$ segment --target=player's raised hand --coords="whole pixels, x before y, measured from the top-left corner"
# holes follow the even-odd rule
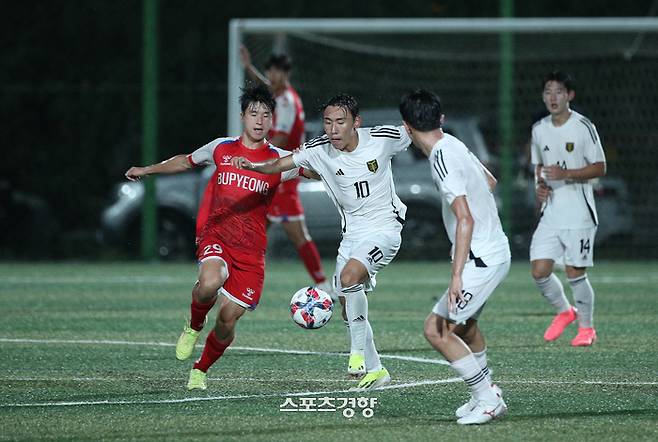
[[[254,166],[252,162],[243,157],[237,156],[239,157],[233,157],[231,158],[231,162],[233,166],[239,169],[253,170]]]
[[[128,180],[133,181],[139,181],[141,177],[149,175],[146,172],[146,168],[144,167],[136,167],[134,166],[132,167],[126,171],[125,176]]]
[[[249,50],[244,45],[240,45],[240,57],[243,67],[249,67],[251,64],[251,58]]]

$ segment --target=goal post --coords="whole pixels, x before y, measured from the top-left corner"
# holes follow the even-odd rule
[[[658,17],[623,17],[617,18],[517,18],[427,19],[235,19],[230,22],[229,37],[227,126],[230,135],[240,134],[239,95],[245,79],[239,56],[239,45],[244,44],[251,50],[253,63],[261,69],[269,53],[282,47],[293,58],[292,80],[304,103],[308,121],[318,118],[317,106],[334,93],[345,92],[356,96],[362,108],[395,108],[402,93],[421,86],[440,94],[448,119],[452,115],[474,116],[479,119],[490,151],[506,162],[498,168],[504,213],[515,213],[506,229],[517,232],[527,221],[511,210],[518,199],[520,176],[527,172],[527,143],[533,116],[543,110],[540,81],[545,73],[557,68],[571,72],[576,77],[576,99],[573,106],[592,119],[599,129],[609,161],[609,174],[620,179],[628,188],[635,231],[640,248],[658,247],[658,237],[647,218],[658,215],[647,209],[643,197],[648,179],[658,195],[658,183],[650,172],[650,165],[658,166],[654,153],[658,147],[658,131],[656,95],[658,88]],[[501,44],[503,34],[511,41],[508,45]],[[499,81],[504,75],[510,81]]]

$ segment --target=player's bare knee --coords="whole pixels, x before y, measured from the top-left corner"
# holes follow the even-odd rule
[[[532,276],[534,280],[547,278],[552,272],[552,268],[551,266],[543,265],[536,265],[533,263],[531,271]]]
[[[343,270],[340,275],[340,279],[341,287],[345,288],[353,286],[361,282],[359,280],[359,275],[355,272],[347,270]]]
[[[435,315],[430,315],[426,320],[424,326],[424,335],[427,340],[431,342],[435,342],[440,341],[444,339],[443,327],[441,325],[440,318]]]
[[[199,285],[198,292],[199,300],[203,302],[204,300],[207,301],[211,300],[217,296],[217,292],[222,287],[222,281],[218,278],[214,278],[204,278],[200,280]]]
[[[582,277],[586,272],[587,268],[585,267],[581,267],[565,266],[565,272],[568,278],[571,279]]]

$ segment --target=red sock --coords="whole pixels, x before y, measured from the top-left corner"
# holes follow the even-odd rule
[[[191,316],[190,327],[198,332],[202,329],[208,312],[211,310],[215,303],[217,298],[215,296],[215,299],[207,304],[203,304],[198,302],[193,298],[190,309],[191,311]]]
[[[206,372],[223,354],[226,349],[231,343],[233,339],[225,341],[221,341],[216,337],[215,330],[213,330],[208,334],[202,354],[198,361],[194,364],[193,368]]]
[[[315,244],[313,241],[307,241],[298,248],[298,253],[311,277],[316,283],[320,283],[326,280],[319,253]]]

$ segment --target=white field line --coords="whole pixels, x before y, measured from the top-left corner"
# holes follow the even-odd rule
[[[0,342],[14,343],[53,344],[71,344],[94,345],[115,345],[138,346],[167,347],[172,347],[176,344],[161,342],[148,342],[113,340],[73,340],[51,339],[30,339],[0,338]],[[337,356],[348,356],[348,353],[328,352],[322,352],[299,350],[293,350],[272,348],[231,346],[227,350],[238,351],[249,351],[269,353],[276,353],[306,355]],[[423,358],[410,356],[390,355],[380,354],[380,358],[443,365],[449,365],[449,362],[444,360]],[[197,347],[202,347],[202,345],[197,345]]]
[[[23,407],[51,407],[74,406],[168,404],[210,401],[271,398],[278,397],[293,397],[325,395],[343,393],[355,393],[347,389],[334,390],[278,393],[271,394],[219,396],[203,397],[191,397],[176,399],[129,401],[125,400],[111,401],[71,401],[36,403],[20,403],[0,404],[0,408]],[[0,342],[29,343],[48,344],[52,343],[73,344],[120,345],[162,346],[169,347],[174,345],[170,343],[121,341],[107,340],[46,340],[30,339],[0,338]],[[500,383],[574,385],[579,384],[608,385],[628,385],[632,386],[653,385],[658,385],[658,382],[624,382],[602,381],[573,381],[515,380],[505,381],[499,380]],[[461,382],[461,378],[447,378],[449,379],[431,380],[394,384],[382,387],[377,390],[387,390],[412,388],[425,385],[432,385]],[[235,350],[270,352],[332,356],[344,356],[343,353],[301,351],[293,350],[242,347],[234,347]],[[398,359],[436,364],[441,363],[446,364],[448,362],[421,358],[411,358],[402,356],[388,355],[394,356]],[[108,379],[106,378],[73,378],[65,380],[71,381],[77,379],[83,380]],[[19,379],[1,379],[9,381]],[[180,379],[170,379],[179,381]]]
[[[74,406],[97,405],[137,405],[160,404],[170,404],[209,401],[231,400],[242,399],[256,399],[284,397],[302,397],[322,395],[328,395],[348,393],[352,394],[357,393],[348,389],[341,389],[339,390],[313,391],[299,392],[291,392],[268,394],[238,395],[224,396],[196,397],[191,397],[176,399],[130,401],[119,400],[117,401],[79,401],[61,402],[27,403],[0,404],[0,408],[21,407],[53,407]],[[462,378],[449,378],[447,379],[421,381],[417,382],[388,385],[377,389],[377,391],[384,390],[403,389],[426,385],[432,385],[458,382],[462,382]],[[361,394],[370,393],[371,391],[366,392],[357,392]]]

